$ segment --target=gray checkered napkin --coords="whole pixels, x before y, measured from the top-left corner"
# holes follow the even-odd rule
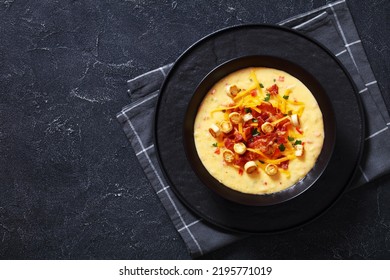
[[[345,1],[338,1],[286,20],[279,24],[299,31],[314,38],[329,48],[344,65],[351,75],[358,89],[366,115],[367,125],[363,158],[359,165],[359,171],[351,187],[355,188],[363,185],[372,180],[390,172],[390,161],[388,161],[390,148],[389,112],[386,106],[368,61],[349,10]],[[144,126],[144,124],[153,122],[154,109],[161,85],[167,73],[174,64],[169,64],[137,77],[128,81],[129,93],[132,102],[116,115],[121,124],[151,185],[161,201],[172,221],[188,248],[190,255],[195,258],[245,237],[246,236],[223,231],[212,226],[189,211],[174,194],[163,176],[157,161],[155,148],[153,142],[153,133],[150,126]]]

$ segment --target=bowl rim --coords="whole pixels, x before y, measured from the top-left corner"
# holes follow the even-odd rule
[[[334,109],[329,97],[319,82],[307,71],[297,64],[285,58],[267,55],[246,55],[230,59],[220,64],[215,67],[202,79],[194,90],[190,100],[187,106],[182,129],[184,150],[188,161],[194,172],[204,184],[218,195],[226,199],[236,203],[251,206],[268,206],[282,203],[291,200],[305,192],[317,182],[320,178],[330,162],[335,147],[336,139],[336,120],[334,116]],[[193,134],[193,124],[196,119],[191,117],[192,130],[190,134],[186,125],[189,115],[193,115],[194,108],[191,105],[195,102],[196,107],[195,111],[197,111],[201,102],[193,101],[199,99],[203,100],[213,85],[226,76],[239,70],[253,67],[264,67],[277,69],[285,72],[301,81],[311,92],[320,107],[323,118],[327,118],[328,122],[323,145],[314,166],[305,175],[305,176],[292,185],[278,192],[262,194],[256,194],[244,193],[230,188],[222,184],[207,171],[199,157],[195,146]],[[286,65],[288,69],[294,68],[310,79],[314,85],[309,86],[295,75],[283,69],[279,68],[266,66],[261,63],[259,65],[257,60],[267,61],[268,60],[275,60]],[[233,70],[218,76],[219,78],[212,78],[216,73],[230,67],[238,62],[238,67],[232,66]],[[313,92],[312,87],[318,87],[321,93]],[[315,95],[319,95],[323,98],[321,104]],[[305,183],[309,177],[315,175],[306,186]],[[323,163],[318,171],[318,162]],[[206,85],[207,89],[200,89]],[[199,90],[201,98],[197,96]],[[329,122],[333,124],[329,129]],[[252,59],[257,61],[251,64]],[[326,143],[327,152],[324,148]],[[325,120],[324,122],[324,133],[325,131]],[[240,63],[244,63],[243,67]],[[211,86],[209,81],[211,79]]]

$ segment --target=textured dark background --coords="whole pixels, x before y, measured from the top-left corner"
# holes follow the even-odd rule
[[[330,1],[158,1],[136,0],[36,1],[0,0],[0,259],[185,259],[189,257],[185,247],[137,163],[135,155],[114,115],[129,101],[126,91],[126,79],[173,61],[192,44],[209,33],[228,26],[249,23],[276,23],[286,18],[326,4]],[[312,259],[390,259],[390,179],[386,178],[367,186],[349,192],[326,214],[303,228],[284,234],[250,237],[206,256],[217,259]],[[390,33],[389,28],[390,0],[364,1],[347,1],[381,90],[389,99],[390,50]]]

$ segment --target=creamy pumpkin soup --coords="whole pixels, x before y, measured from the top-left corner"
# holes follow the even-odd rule
[[[253,67],[240,70],[230,74],[214,85],[206,95],[199,108],[194,125],[194,136],[197,152],[204,166],[211,175],[227,187],[243,193],[256,194],[265,194],[274,193],[285,189],[293,185],[304,177],[313,167],[321,151],[324,140],[324,131],[322,114],[317,102],[307,87],[297,79],[285,72],[276,69],[260,67]]]

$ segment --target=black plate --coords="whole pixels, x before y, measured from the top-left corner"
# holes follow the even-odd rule
[[[264,25],[247,25],[225,29],[209,35],[192,46],[178,59],[168,75],[162,87],[156,108],[155,119],[155,141],[159,162],[168,181],[179,198],[193,211],[201,217],[217,226],[236,231],[255,233],[267,233],[287,230],[301,225],[316,218],[331,206],[342,195],[354,174],[362,151],[364,136],[364,119],[361,105],[351,78],[338,60],[325,48],[314,40],[292,30],[276,26]],[[236,203],[223,198],[203,184],[192,168],[185,154],[182,131],[187,107],[195,90],[208,73],[225,62],[244,56],[270,56],[289,61],[303,69],[316,79],[331,100],[336,121],[336,131],[337,137],[332,156],[328,165],[321,176],[312,187],[295,198],[278,204],[266,206],[250,206]]]
[[[271,205],[281,203],[293,198],[302,193],[312,186],[322,174],[328,164],[334,149],[335,139],[335,131],[336,127],[333,109],[330,99],[316,78],[302,68],[288,60],[272,56],[245,56],[245,57],[234,59],[219,66],[210,72],[202,81],[195,91],[188,105],[186,114],[184,120],[183,138],[186,155],[195,172],[204,184],[223,197],[232,201],[246,205],[261,206]],[[271,194],[261,195],[255,195],[242,193],[226,187],[213,177],[205,168],[200,159],[196,150],[194,138],[194,125],[196,116],[200,105],[208,91],[222,78],[235,71],[249,67],[267,67],[282,70],[292,75],[304,83],[313,94],[317,101],[323,115],[325,136],[323,148],[315,165],[305,177],[294,185],[285,190]]]

